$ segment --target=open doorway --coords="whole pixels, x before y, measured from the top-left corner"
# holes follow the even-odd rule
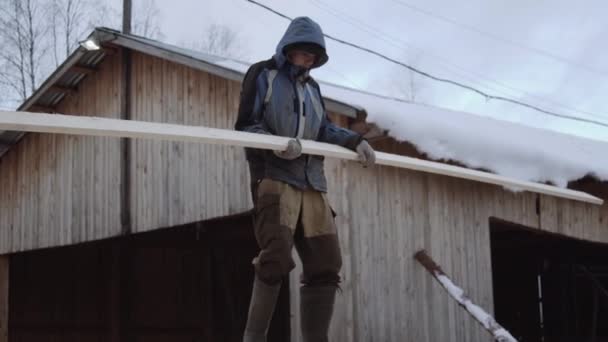
[[[182,342],[191,341],[241,341],[246,320],[253,279],[252,259],[259,251],[253,234],[251,214],[238,215],[122,237],[70,246],[13,254],[10,259],[9,341],[71,341],[75,342],[128,341]],[[289,341],[289,297],[288,286],[283,286],[269,336],[269,341]]]
[[[491,229],[491,242],[495,318],[521,342],[541,341],[546,342],[608,342],[608,245],[593,243],[547,233],[498,220],[492,219],[490,223]]]

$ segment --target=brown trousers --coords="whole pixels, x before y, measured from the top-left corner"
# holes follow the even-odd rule
[[[328,203],[325,193],[312,190],[303,191],[286,183],[269,179],[265,179],[252,186],[255,211],[255,235],[261,251],[254,261],[255,271],[259,279],[268,284],[276,284],[295,267],[292,255],[292,247],[295,245],[303,265],[302,284],[309,286],[338,285],[340,281],[339,271],[342,265],[341,255],[333,211]]]

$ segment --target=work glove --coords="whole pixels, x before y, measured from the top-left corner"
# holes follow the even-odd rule
[[[359,161],[363,166],[364,167],[368,167],[374,165],[376,159],[374,150],[373,149],[366,140],[362,140],[356,147],[356,151],[359,157]]]
[[[300,142],[299,139],[291,139],[288,143],[287,148],[283,151],[273,151],[276,156],[287,160],[293,160],[299,157],[302,153],[302,147]]]

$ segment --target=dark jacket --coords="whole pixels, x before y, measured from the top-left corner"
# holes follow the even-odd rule
[[[283,51],[285,46],[295,43],[315,43],[323,48],[323,53],[316,61],[312,68],[319,67],[327,61],[323,34],[319,25],[307,17],[301,17],[293,20],[276,48],[276,52],[272,59],[254,64],[247,71],[242,87],[238,118],[235,126],[235,130],[313,140],[335,144],[354,150],[362,138],[359,134],[339,127],[330,122],[327,116],[319,85],[300,68],[289,63]],[[324,173],[322,156],[303,155],[294,160],[285,160],[275,156],[273,152],[267,150],[245,149],[250,168],[252,182],[265,178],[283,181],[301,189],[313,189],[326,192],[327,186]],[[276,70],[270,97],[265,104],[268,88],[269,72]]]

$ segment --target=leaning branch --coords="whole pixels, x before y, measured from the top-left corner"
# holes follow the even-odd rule
[[[476,305],[466,296],[461,288],[455,285],[437,264],[432,259],[426,252],[425,250],[420,250],[413,257],[432,274],[453,298],[483,326],[487,330],[491,333],[496,341],[503,342],[517,342],[517,340],[505,329],[497,323],[493,317],[480,307]]]

